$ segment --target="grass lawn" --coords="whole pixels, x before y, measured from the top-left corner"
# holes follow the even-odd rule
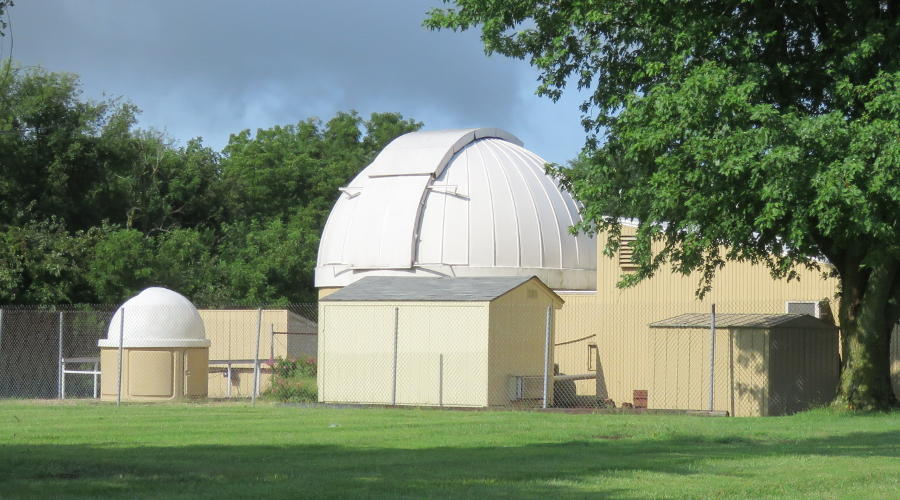
[[[1,402],[0,407],[0,497],[155,497],[176,498],[399,497],[422,498],[453,497],[564,498],[576,497],[655,498],[739,497],[900,498],[900,413],[856,416],[819,411],[789,417],[744,419],[677,416],[577,415],[518,412],[480,412],[372,409],[309,409],[266,404],[138,405],[74,404]]]

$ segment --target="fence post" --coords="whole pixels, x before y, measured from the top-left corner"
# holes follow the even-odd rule
[[[395,307],[394,324],[393,360],[392,369],[392,391],[391,402],[392,406],[396,406],[397,402],[397,379],[398,357],[398,344],[399,322],[399,307]]]
[[[715,304],[711,304],[711,309],[710,345],[710,373],[709,396],[708,407],[709,411],[713,411],[714,399],[714,378],[715,366],[716,328],[716,309]]]
[[[546,313],[545,339],[544,354],[544,368],[543,391],[543,397],[542,408],[546,409],[548,406],[549,386],[551,374],[549,364],[550,366],[552,319],[552,306],[548,306]]]
[[[735,415],[735,408],[734,385],[734,330],[730,328],[729,333],[729,368],[730,390],[730,414],[733,418]]]
[[[227,374],[226,393],[226,397],[230,399],[231,397],[232,373],[232,364],[230,358],[227,361]]]
[[[63,320],[64,322],[63,315],[64,313],[60,310],[58,318],[58,378],[57,383],[58,395],[58,399],[64,399],[64,383],[63,362],[63,327],[64,329]]]
[[[123,306],[120,310],[121,311],[120,318],[119,338],[118,351],[117,383],[116,400],[116,405],[119,406],[121,402],[123,368],[123,349],[124,327],[124,322],[125,310]]]
[[[2,308],[0,308],[0,353],[2,353],[2,348],[3,320],[3,316],[4,312]],[[1,357],[3,355],[1,354],[0,354]]]
[[[261,330],[261,313],[262,309],[260,308],[257,312],[257,325],[256,346],[254,360],[254,381],[252,391],[252,403],[255,404],[257,393],[259,386],[259,354]]]
[[[439,406],[443,406],[443,364],[444,358],[443,353],[439,353],[439,393],[438,398]]]
[[[275,334],[274,329],[274,323],[270,323],[270,354],[269,358],[270,362],[274,365],[274,356],[275,352],[274,345]]]

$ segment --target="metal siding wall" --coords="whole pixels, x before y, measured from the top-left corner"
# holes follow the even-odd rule
[[[772,333],[772,369],[770,375],[770,385],[772,389],[770,396],[770,415],[789,414],[828,402],[835,394],[838,382],[837,333],[827,330],[801,329],[774,329]]]
[[[397,403],[405,405],[486,406],[485,382],[488,377],[486,339],[488,332],[488,303],[472,303],[456,305],[444,305],[440,303],[425,303],[418,305],[399,306],[398,362]]]
[[[321,330],[320,330],[318,378],[320,400],[326,402],[391,404],[394,327],[394,310],[393,306],[350,303],[324,303],[320,309]]]
[[[488,398],[489,406],[508,406],[512,404],[508,390],[510,376],[519,375],[544,376],[544,359],[546,308],[554,304],[554,299],[540,286],[530,282],[522,285],[490,303],[489,365]],[[552,402],[552,383],[549,388],[548,400]],[[527,297],[529,289],[536,292],[532,298]],[[554,361],[551,349],[550,367],[552,371]],[[551,332],[551,343],[555,342]],[[530,404],[540,404],[539,400]]]
[[[694,296],[699,280],[697,275],[682,276],[663,269],[654,277],[630,289],[620,289],[615,286],[622,273],[616,256],[609,258],[598,252],[597,279],[598,291],[593,294],[557,292],[566,302],[558,315],[557,343],[595,334],[606,393],[618,403],[632,400],[633,389],[648,389],[653,376],[649,339],[649,323],[688,312],[708,312],[712,303],[716,303],[721,313],[784,313],[786,301],[803,300],[814,301],[833,298],[837,289],[836,279],[823,280],[819,271],[798,269],[800,281],[774,281],[765,267],[730,261],[719,273],[713,284],[713,290],[702,302]],[[561,348],[557,353],[561,371],[568,373],[587,373],[587,358],[579,353],[586,345]],[[576,384],[579,394],[600,393],[590,382]],[[601,243],[605,240],[606,234],[599,234],[595,240]]]
[[[198,311],[204,323],[207,338],[211,341],[208,359],[213,360],[252,360],[256,354],[257,310],[253,309],[213,310],[205,309]],[[232,363],[233,377],[230,382],[223,371],[208,372],[208,397],[213,398],[225,398],[228,393],[227,385],[231,383],[231,397],[246,397],[250,395],[253,387],[253,363]],[[275,331],[285,331],[287,327],[287,310],[263,310],[260,328],[260,345],[259,354],[261,360],[269,360],[271,345],[270,327],[273,323]],[[288,358],[287,348],[283,338],[275,341],[274,357],[279,358]],[[260,382],[261,391],[269,387],[270,375],[262,372]],[[225,364],[215,364],[216,369],[225,369]]]
[[[486,406],[488,303],[381,303],[349,302],[345,303],[320,303],[318,357],[318,385],[320,402],[390,404],[393,388],[394,310],[399,307],[399,325],[397,339],[397,405]]]

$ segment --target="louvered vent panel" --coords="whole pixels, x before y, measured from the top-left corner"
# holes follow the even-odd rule
[[[633,269],[637,267],[633,257],[633,248],[636,237],[623,235],[620,237],[618,253],[619,255],[619,264],[622,269]]]

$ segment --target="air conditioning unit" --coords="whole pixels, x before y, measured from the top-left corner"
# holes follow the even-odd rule
[[[508,386],[508,396],[511,401],[532,400],[539,400],[543,398],[543,375],[514,375],[509,377]]]
[[[786,313],[791,314],[805,314],[822,319],[822,304],[818,301],[788,301],[786,304]]]

